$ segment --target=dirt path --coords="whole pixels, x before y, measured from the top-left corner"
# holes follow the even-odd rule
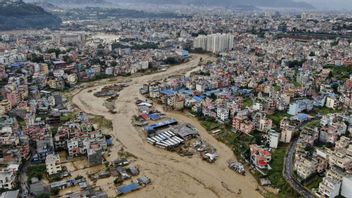
[[[77,105],[82,111],[93,114],[102,115],[113,121],[113,131],[111,135],[116,138],[126,147],[127,151],[136,156],[143,172],[152,179],[153,184],[140,191],[129,194],[125,197],[154,197],[158,198],[169,197],[200,197],[204,198],[221,197],[249,197],[253,198],[262,196],[256,190],[257,183],[251,175],[243,176],[238,175],[230,170],[226,166],[226,160],[235,158],[232,151],[225,145],[219,142],[203,129],[196,120],[180,114],[175,114],[169,115],[181,121],[189,122],[198,128],[202,138],[206,140],[216,148],[221,158],[213,164],[208,164],[195,155],[191,158],[181,157],[175,153],[170,152],[154,147],[146,142],[143,135],[131,123],[132,116],[137,113],[137,109],[134,103],[136,97],[141,98],[139,90],[143,84],[150,80],[156,80],[161,79],[173,74],[178,74],[189,70],[197,65],[200,57],[206,60],[209,57],[195,55],[193,60],[187,63],[173,67],[162,73],[148,75],[135,78],[130,82],[128,87],[121,91],[119,97],[116,102],[116,114],[110,114],[103,104],[104,99],[95,97],[87,91],[93,88],[84,89],[73,97],[73,103]],[[242,194],[237,194],[240,188],[242,190]],[[99,86],[95,88],[98,90],[103,86]]]

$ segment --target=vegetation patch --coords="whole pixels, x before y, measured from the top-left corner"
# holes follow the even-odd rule
[[[103,116],[101,116],[97,115],[90,119],[90,121],[98,126],[98,128],[104,128],[112,130],[113,128],[113,126],[112,121],[107,119]]]
[[[272,160],[270,164],[271,168],[272,168],[269,172],[268,177],[274,186],[280,189],[279,197],[299,197],[299,196],[291,186],[287,183],[282,174],[283,174],[284,164],[286,154],[288,147],[286,146],[274,150],[272,153]]]
[[[27,174],[28,178],[28,182],[29,181],[33,178],[35,177],[39,179],[40,181],[43,177],[43,173],[44,174],[46,170],[46,166],[44,165],[36,165],[28,167]]]

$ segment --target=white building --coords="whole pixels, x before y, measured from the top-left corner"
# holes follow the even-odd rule
[[[57,42],[59,44],[69,44],[67,43],[76,44],[80,44],[85,41],[85,37],[86,38],[84,33],[59,33],[53,36],[53,41]]]
[[[228,120],[229,118],[229,110],[227,108],[219,107],[217,109],[217,117],[220,121],[224,122]]]
[[[341,181],[333,179],[333,178],[328,177],[324,177],[322,182],[319,185],[319,192],[322,196],[330,198],[334,198],[339,195],[339,193],[341,185]]]
[[[198,48],[211,52],[216,53],[225,52],[225,51],[233,49],[234,45],[234,36],[230,34],[224,34],[216,33],[218,34],[213,34],[205,36],[206,35],[201,35],[196,38],[195,38],[193,46],[193,48]]]
[[[257,103],[254,104],[252,108],[254,109],[252,110],[259,111],[263,110],[263,105],[262,104],[257,102]]]
[[[303,158],[299,160],[297,160],[295,161],[294,168],[297,172],[297,174],[300,178],[305,179],[306,179],[310,176],[315,173],[317,168],[318,162],[316,159],[311,159]]]
[[[61,170],[62,172],[62,168],[60,164],[60,159],[58,155],[51,154],[47,156],[45,161],[47,173],[50,175],[56,174],[60,172]]]
[[[5,168],[0,170],[0,189],[10,190],[14,188],[16,184],[17,170],[18,172],[19,165],[15,164],[10,164],[12,165],[9,165]]]
[[[196,49],[198,48],[199,49],[204,49],[204,51],[207,47],[207,36],[203,35],[199,35],[198,37],[194,39],[193,47]]]
[[[281,133],[281,137],[280,141],[286,143],[290,143],[294,134],[296,130],[295,127],[284,127],[286,128],[282,129]]]
[[[345,176],[347,177],[343,177],[341,189],[341,195],[347,198],[348,197],[352,197],[352,176],[347,176],[349,177]]]
[[[330,97],[330,96],[326,98],[326,105],[324,105],[328,108],[335,109],[337,104],[337,101],[335,97]]]
[[[270,147],[273,148],[277,148],[279,143],[280,137],[280,133],[278,133],[274,131],[270,130],[272,131],[269,131],[268,136],[269,134]]]
[[[296,115],[301,112],[305,110],[309,111],[313,109],[313,103],[312,101],[307,99],[302,99],[304,100],[299,100],[291,104],[290,104],[288,112],[288,114],[292,115]]]

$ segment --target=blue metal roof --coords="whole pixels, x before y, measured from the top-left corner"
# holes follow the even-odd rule
[[[119,192],[123,194],[125,194],[139,189],[140,187],[141,186],[137,183],[131,183],[133,184],[124,185],[120,186],[117,190]]]
[[[308,120],[309,115],[308,117],[308,115],[303,113],[300,113],[298,114],[294,117],[298,120],[303,121]]]
[[[164,89],[166,90],[161,90],[160,92],[161,94],[170,95],[175,95],[176,93],[176,91],[169,89]]]
[[[155,113],[153,114],[149,114],[149,118],[152,120],[156,120],[160,119],[160,115]]]
[[[213,94],[219,93],[222,91],[219,89],[215,89],[217,90],[211,90],[204,93],[206,96],[211,96]]]
[[[200,96],[194,96],[193,99],[197,101],[198,102],[199,102],[203,101],[204,97]]]
[[[156,129],[160,127],[167,126],[172,124],[176,124],[177,122],[177,120],[173,119],[170,119],[163,121],[150,125],[149,125],[143,128],[148,132],[152,132]]]
[[[11,64],[11,68],[12,67],[18,68],[23,66],[25,64],[22,62],[19,62]]]
[[[186,89],[182,89],[178,91],[179,93],[191,96],[193,95],[193,91],[191,90]]]

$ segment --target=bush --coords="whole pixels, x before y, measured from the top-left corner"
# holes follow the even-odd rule
[[[75,114],[73,113],[69,113],[69,114],[61,116],[60,117],[60,121],[62,122],[66,122],[74,119],[75,118]]]
[[[60,190],[61,189],[51,189],[51,195],[54,195],[55,196],[59,194]]]
[[[35,197],[38,198],[50,198],[50,194],[46,193],[43,193],[37,196]]]
[[[30,181],[31,179],[35,177],[39,179],[42,179],[43,178],[43,174],[44,174],[46,170],[46,166],[44,165],[36,165],[34,166],[30,166],[27,171],[28,180]]]
[[[123,182],[122,178],[116,178],[114,181],[115,186],[116,185],[119,185],[123,183]]]

